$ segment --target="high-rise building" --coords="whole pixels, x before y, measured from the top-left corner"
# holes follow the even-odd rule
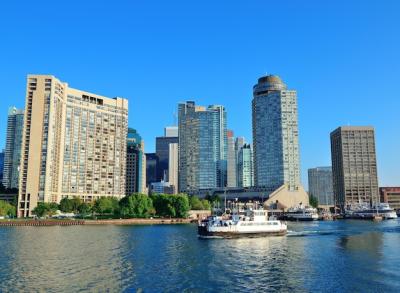
[[[252,115],[254,159],[254,165],[255,185],[275,189],[283,185],[287,185],[289,191],[297,190],[300,184],[300,170],[297,111],[297,94],[295,90],[288,90],[287,87],[278,76],[268,75],[258,79],[258,83],[253,88]]]
[[[146,187],[146,159],[144,151],[144,142],[142,138],[135,129],[129,127],[127,138],[127,148],[126,171],[126,194],[129,195],[136,192],[145,193]]]
[[[236,137],[234,145],[235,152],[236,168],[236,187],[239,187],[239,172],[238,167],[239,153],[242,148],[246,143],[244,137]],[[253,163],[253,186],[254,184],[254,161]]]
[[[170,144],[169,145],[169,155],[168,176],[168,182],[173,189],[175,194],[178,190],[178,143],[172,143]]]
[[[251,144],[244,144],[239,151],[238,156],[238,167],[237,165],[238,172],[238,186],[241,187],[250,187],[254,186],[253,177],[254,179],[253,164],[253,156],[252,149],[250,145]]]
[[[330,135],[331,143],[331,152],[333,179],[333,185],[335,205],[343,211],[346,206],[355,204],[364,203],[379,202],[379,198],[377,172],[377,167],[375,147],[374,128],[368,127],[342,126],[333,131]]]
[[[24,118],[24,111],[15,107],[10,107],[8,111],[7,131],[6,140],[6,146],[4,156],[4,166],[2,183],[5,188],[18,188],[19,182],[19,175],[20,163],[21,151],[22,137]]]
[[[323,205],[330,206],[334,205],[333,193],[333,189],[332,168],[330,167],[318,167],[316,168],[312,168],[308,169],[308,177],[309,195],[314,197],[318,199],[319,205]]]
[[[192,100],[187,102],[179,104],[178,109],[179,131],[179,191],[185,191],[221,187],[227,186],[226,185],[227,134],[226,125],[226,114],[224,106],[213,105],[206,108],[201,106],[196,106]]]
[[[145,154],[146,158],[146,185],[147,187],[151,186],[151,183],[158,182],[161,180],[157,180],[157,168],[159,160],[157,155],[155,154],[157,153],[147,153]]]
[[[50,75],[28,75],[26,93],[26,99],[22,148],[18,211],[18,216],[31,216],[32,210],[36,207],[38,202],[58,202],[64,197],[78,196],[85,201],[90,201],[100,197],[107,196],[124,197],[126,190],[125,186],[127,121],[128,117],[128,100],[121,98],[110,98],[71,88],[67,84]]]
[[[4,161],[4,149],[1,153],[0,151],[0,182],[2,182],[3,177]]]
[[[235,148],[235,139],[233,133],[233,131],[229,130],[227,132],[227,187],[237,187],[237,154]]]
[[[164,137],[178,137],[178,126],[168,126],[164,128]]]
[[[158,182],[163,180],[167,182],[169,175],[168,176],[169,155],[169,145],[171,144],[178,143],[178,136],[169,136],[172,135],[177,135],[174,127],[165,127],[165,135],[169,135],[162,137],[156,137],[156,154],[158,158],[157,175],[156,179]]]

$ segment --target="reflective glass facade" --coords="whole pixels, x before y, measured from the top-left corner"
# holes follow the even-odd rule
[[[14,107],[11,107],[8,112],[7,131],[6,142],[6,146],[4,156],[4,167],[2,183],[5,188],[19,188],[19,172],[21,152],[22,136],[23,132],[24,112],[22,109],[18,109]]]
[[[224,107],[217,105],[212,105],[207,108],[195,105],[192,101],[180,104],[178,107],[179,129],[179,190],[184,191],[220,187],[226,186],[227,176],[227,144],[226,113]]]
[[[286,86],[279,77],[270,75],[259,79],[257,84],[253,87],[252,115],[254,158],[254,167],[255,185],[274,189],[278,188],[284,184],[288,185],[289,190],[297,190],[300,182],[299,144],[298,137],[297,102],[297,96],[296,91],[288,90]]]

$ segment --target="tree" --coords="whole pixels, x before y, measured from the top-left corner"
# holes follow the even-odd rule
[[[72,208],[72,211],[75,213],[77,213],[79,210],[80,205],[81,207],[82,201],[79,197],[75,197],[70,200]]]
[[[207,200],[213,205],[213,204],[220,203],[221,201],[221,199],[219,195],[217,194],[212,195],[208,194],[207,194],[205,198]]]
[[[59,207],[60,211],[64,212],[65,213],[69,213],[73,211],[73,208],[71,200],[67,198],[63,198],[60,202]]]
[[[188,212],[190,209],[189,200],[187,195],[185,194],[179,194],[175,196],[174,195],[173,200],[175,211],[175,216],[179,218],[185,218],[188,216]]]
[[[0,216],[4,216],[15,217],[16,213],[16,207],[5,201],[0,200]]]
[[[190,196],[189,200],[190,202],[190,208],[193,210],[203,210],[204,208],[202,201],[196,196]]]
[[[309,202],[312,207],[317,208],[318,206],[318,198],[314,197],[316,196],[310,195],[309,198]]]
[[[175,215],[175,211],[172,200],[171,196],[166,194],[152,194],[151,197],[157,215],[163,217],[174,217]]]
[[[85,217],[86,215],[90,214],[90,213],[92,210],[92,206],[90,204],[83,202],[79,205],[78,209],[78,213],[79,212],[81,216]]]
[[[39,217],[50,216],[54,215],[58,209],[58,205],[55,203],[49,203],[39,202],[32,212],[37,216]]]
[[[204,199],[200,202],[202,202],[203,208],[205,210],[211,210],[211,205],[209,201],[205,199]]]
[[[111,214],[118,213],[119,209],[119,204],[118,200],[114,197],[101,197],[95,201],[93,208],[94,211],[99,214]]]
[[[119,203],[120,211],[121,216],[126,217],[146,218],[154,214],[154,209],[152,200],[149,196],[142,194],[136,193],[129,196],[122,198]]]

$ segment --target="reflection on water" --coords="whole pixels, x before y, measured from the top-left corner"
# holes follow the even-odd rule
[[[71,226],[73,227],[50,227],[43,229],[39,227],[28,227],[6,228],[8,233],[1,235],[7,237],[7,243],[2,238],[1,245],[2,254],[0,260],[1,265],[0,270],[1,280],[0,291],[12,288],[16,291],[77,291],[81,289],[89,289],[100,288],[105,290],[116,291],[122,290],[125,283],[130,280],[122,280],[120,271],[129,269],[130,263],[123,260],[127,254],[125,242],[126,235],[114,227],[98,227],[88,228]]]
[[[139,288],[146,292],[311,292],[395,292],[400,290],[398,267],[400,260],[399,248],[400,232],[398,221],[381,223],[343,221],[312,223],[289,223],[292,237],[277,237],[249,239],[225,239],[202,240],[197,238],[195,225],[113,226],[34,227],[0,228],[0,291],[21,291],[72,292],[81,291],[136,292]]]

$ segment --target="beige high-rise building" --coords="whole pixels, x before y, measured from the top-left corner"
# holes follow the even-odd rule
[[[169,154],[168,175],[168,179],[170,186],[173,186],[175,194],[178,190],[178,143],[172,143],[170,144],[169,145]]]
[[[331,142],[332,167],[334,199],[335,205],[343,211],[348,206],[362,203],[379,202],[379,193],[378,189],[377,168],[374,129],[373,127],[368,127],[344,126],[336,129],[330,134]]]
[[[28,75],[26,93],[26,106],[22,144],[21,167],[19,188],[18,217],[30,217],[38,202],[58,202],[64,197],[79,197],[86,201],[90,201],[103,196],[123,197],[125,193],[126,147],[128,109],[128,100],[121,98],[110,98],[71,88],[67,84],[50,75]]]

